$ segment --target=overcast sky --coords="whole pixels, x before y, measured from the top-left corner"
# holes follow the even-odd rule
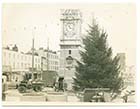
[[[61,31],[62,27],[60,20],[60,9],[79,9],[82,13],[82,34],[86,34],[86,30],[88,29],[88,24],[91,24],[93,16],[96,18],[101,28],[104,28],[108,34],[108,39],[109,47],[110,45],[113,49],[113,53],[115,54],[119,52],[123,52],[126,53],[126,59],[127,65],[135,65],[136,43],[136,9],[134,4],[127,4],[121,3],[123,4],[3,4],[2,13],[2,42],[4,46],[8,44],[17,44],[20,50],[25,52],[29,50],[31,48],[32,44],[32,38],[34,33],[35,41],[35,47],[37,48],[42,47],[46,48],[47,46],[47,37],[49,37],[49,45],[50,49],[55,50],[59,50],[59,40],[61,35],[62,35]],[[32,29],[36,26],[36,30]]]

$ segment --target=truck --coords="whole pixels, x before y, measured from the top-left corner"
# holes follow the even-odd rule
[[[30,73],[26,73],[24,76],[24,79],[18,84],[18,88],[17,86],[19,92],[21,93],[25,93],[29,90],[33,90],[33,91],[37,92],[41,91],[44,85],[43,81],[39,79],[33,79],[31,74]]]
[[[58,77],[58,76],[57,72],[53,71],[43,71],[42,75],[42,79],[44,82],[44,86],[47,87],[54,87],[55,84]]]

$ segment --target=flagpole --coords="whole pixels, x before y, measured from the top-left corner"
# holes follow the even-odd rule
[[[33,39],[32,40],[32,80],[34,80],[34,33],[33,32],[35,31],[32,30]],[[36,27],[32,28],[35,29],[36,29]]]

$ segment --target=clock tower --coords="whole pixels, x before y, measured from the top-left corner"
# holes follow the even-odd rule
[[[61,20],[60,18],[62,25],[62,32],[60,40],[60,71],[59,75],[64,77],[64,80],[67,85],[67,89],[70,90],[72,90],[73,77],[75,76],[75,72],[76,60],[80,60],[80,56],[79,51],[81,40],[81,14],[79,10],[77,9],[68,9],[64,10],[61,10]]]

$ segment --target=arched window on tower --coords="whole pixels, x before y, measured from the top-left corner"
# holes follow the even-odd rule
[[[69,55],[71,55],[71,50],[69,50]]]

